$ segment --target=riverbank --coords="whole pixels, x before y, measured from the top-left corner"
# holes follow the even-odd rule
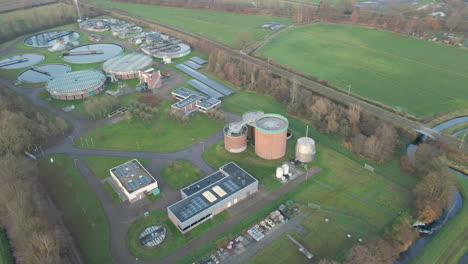
[[[440,231],[434,234],[424,243],[425,245],[423,249],[409,262],[397,262],[400,263],[409,263],[413,264],[422,263],[427,264],[450,263],[456,264],[465,253],[468,249],[468,244],[466,240],[468,236],[468,230],[466,227],[466,223],[468,223],[468,203],[465,201],[463,205],[456,215],[447,222]],[[468,197],[468,177],[458,172],[456,176],[460,193],[463,198]]]

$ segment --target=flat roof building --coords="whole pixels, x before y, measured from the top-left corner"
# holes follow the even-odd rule
[[[158,187],[157,181],[153,177],[135,158],[114,168],[110,169],[110,174],[127,198],[129,202],[133,202],[138,200],[142,198],[147,194],[151,192]]]
[[[181,232],[186,232],[205,221],[251,195],[258,190],[258,180],[241,168],[233,161],[219,168],[219,170],[212,174],[182,189],[181,192],[183,199],[172,205],[167,208],[169,217],[174,224],[178,227]]]
[[[172,92],[172,97],[179,101],[171,105],[172,110],[180,113],[184,115],[196,111],[205,112],[216,108],[220,105],[221,101],[204,95],[192,90],[182,87]]]

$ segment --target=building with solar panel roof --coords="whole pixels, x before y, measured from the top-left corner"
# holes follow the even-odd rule
[[[167,209],[169,218],[179,229],[183,234],[196,226],[253,194],[258,190],[258,180],[240,167],[235,162],[231,162],[221,167],[218,171],[186,187],[181,190],[181,194],[183,199],[168,207]]]
[[[213,109],[217,109],[220,106],[221,102],[220,100],[210,97],[189,89],[182,87],[172,92],[172,97],[179,101],[171,105],[171,109],[175,112],[185,115],[189,114],[192,112],[197,111],[205,113],[205,112]]]
[[[114,179],[121,190],[126,196],[129,202],[133,202],[138,200],[142,198],[147,194],[151,193],[158,188],[158,183],[148,171],[135,159],[129,161],[111,169],[110,168],[110,173],[113,179]]]

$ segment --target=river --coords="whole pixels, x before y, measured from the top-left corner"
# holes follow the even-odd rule
[[[450,219],[458,213],[462,207],[463,203],[463,198],[459,191],[455,191],[454,195],[449,209],[445,211],[443,215],[430,226],[431,234],[421,233],[420,237],[409,247],[407,251],[403,252],[395,263],[396,264],[406,264],[411,262],[421,251],[425,246],[438,232],[446,223]],[[457,117],[432,127],[432,129],[439,132],[450,127],[461,123],[468,122],[468,116],[464,116],[462,117]],[[423,142],[427,139],[427,136],[420,136],[414,143],[409,145],[407,149],[407,155],[411,158],[417,148],[417,145]],[[464,256],[459,260],[459,264],[464,263],[465,260],[468,260],[468,252],[466,252]],[[463,129],[452,134],[452,136],[456,136],[461,133],[468,131],[468,129]],[[454,172],[467,177],[468,175],[456,170],[450,169]]]

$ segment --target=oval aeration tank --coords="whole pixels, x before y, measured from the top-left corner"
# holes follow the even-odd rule
[[[303,163],[307,163],[313,161],[315,158],[316,149],[315,146],[315,142],[312,138],[306,137],[302,137],[297,140],[296,149],[296,159],[301,162]]]

